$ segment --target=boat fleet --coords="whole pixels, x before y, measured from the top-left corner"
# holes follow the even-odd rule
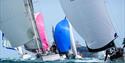
[[[121,48],[116,47],[115,43],[114,43],[117,38],[119,37],[117,34],[111,21],[105,5],[105,1],[103,0],[60,0],[60,4],[65,14],[65,15],[64,19],[60,20],[55,26],[52,26],[51,32],[54,40],[50,46],[48,39],[47,38],[47,37],[45,29],[46,28],[44,22],[44,17],[42,13],[38,8],[36,11],[35,7],[38,3],[37,0],[12,0],[0,0],[1,3],[2,1],[0,8],[0,29],[2,32],[2,36],[3,44],[2,44],[4,48],[16,50],[19,54],[22,60],[33,60],[52,61],[56,60],[75,59],[80,59],[84,58],[84,54],[83,56],[78,52],[76,44],[74,37],[75,36],[73,33],[73,28],[78,32],[85,41],[87,51],[93,53],[102,52],[100,51],[105,51],[104,57],[105,55],[104,61],[106,62],[118,59],[119,58],[125,58],[125,37],[123,40],[123,47]]]

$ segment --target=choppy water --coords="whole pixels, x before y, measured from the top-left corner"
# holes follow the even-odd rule
[[[72,59],[68,60],[67,58],[67,60],[63,60],[51,61],[47,61],[33,60],[29,60],[25,61],[12,59],[2,59],[1,58],[0,63],[79,63],[77,62],[83,63],[81,62],[88,63],[94,63],[92,62],[97,63],[103,63],[103,60],[101,60],[90,58],[85,58],[83,59]]]
[[[102,60],[101,60],[93,58],[86,58],[82,59],[76,59],[64,60],[50,61],[42,61],[38,60],[40,61],[36,60],[29,60],[25,61],[21,60],[9,59],[0,59],[0,63],[106,63]],[[125,63],[123,60],[116,60],[111,62],[109,63]]]
[[[12,60],[6,59],[4,59],[0,60],[0,63],[106,63],[102,60],[96,60],[95,58],[94,62],[92,58],[90,61],[90,57],[89,59],[82,59],[76,60],[72,59],[68,60],[64,60],[50,61],[40,61],[36,60],[38,61],[34,60],[30,60],[24,61],[20,60],[16,60],[12,59],[14,60],[10,59]],[[114,60],[116,61],[108,62],[109,63],[125,63],[125,61],[119,60]],[[92,60],[92,61],[91,62],[91,60]]]

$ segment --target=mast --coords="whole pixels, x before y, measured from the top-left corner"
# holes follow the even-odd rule
[[[38,48],[38,53],[42,52],[40,48],[39,42],[38,39],[39,38],[38,35],[39,37],[38,33],[35,22],[34,15],[33,7],[32,0],[24,0],[25,5],[26,9],[27,12],[30,17],[29,18],[32,24],[32,26],[34,34],[34,38],[37,44]]]
[[[46,36],[45,25],[44,20],[44,16],[42,12],[41,13],[41,9],[40,0],[32,0],[34,9],[34,15],[36,24],[38,31],[38,35],[39,33],[40,40],[42,44],[42,48],[44,52],[48,51],[49,46],[47,37]]]

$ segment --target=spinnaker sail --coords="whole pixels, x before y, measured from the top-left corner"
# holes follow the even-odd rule
[[[69,24],[67,20],[65,19],[61,21],[56,25],[54,35],[55,41],[57,48],[59,51],[59,53],[68,53],[71,48],[70,39],[70,35]]]
[[[49,44],[48,46],[48,41],[46,36],[44,26],[44,21],[43,23],[44,20],[42,14],[40,12],[36,12],[38,13],[35,13],[36,27],[37,25],[38,31],[42,45],[43,50],[46,51],[48,50]]]

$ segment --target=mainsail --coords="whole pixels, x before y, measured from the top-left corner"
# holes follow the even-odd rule
[[[27,50],[34,52],[41,52],[42,46],[41,41],[39,39],[38,31],[35,20],[34,15],[34,11],[33,4],[32,0],[24,0],[25,8],[29,16],[29,20],[31,21],[32,25],[32,31],[30,31],[28,32],[34,33],[33,40],[25,44],[24,45]]]
[[[28,32],[32,26],[31,27],[31,23],[28,18],[27,13],[26,13],[24,4],[23,0],[17,0],[19,1],[15,0],[11,1],[12,0],[0,0],[0,11],[1,9],[0,14],[0,28],[5,35],[7,39],[9,39],[13,47],[16,47],[24,44],[33,39],[33,37],[28,35],[34,35]]]
[[[39,1],[40,0],[33,0],[31,1],[32,3],[33,9],[31,9],[35,12],[33,13],[34,15],[33,16],[35,20],[35,24],[37,28],[38,32],[39,40],[41,43],[38,43],[42,45],[42,48],[40,48],[44,51],[47,51],[49,46],[48,45],[48,41],[46,37],[44,26],[44,21],[43,16],[40,10]],[[33,51],[32,47],[33,43],[31,41],[30,43],[26,43],[25,46],[25,47],[27,50],[31,50],[32,49]]]
[[[106,6],[109,14],[111,18],[112,22],[119,37],[118,37],[116,41],[117,45],[116,43],[116,46],[121,47],[123,39],[125,38],[125,0],[117,0],[113,1],[107,0],[106,2]],[[119,43],[117,43],[117,42],[118,42]]]
[[[66,16],[69,20],[73,26],[77,31],[85,40],[88,47],[90,51],[96,52],[99,51],[104,50],[110,47],[111,46],[112,46],[114,45],[110,43],[116,38],[114,36],[116,32],[115,31],[111,22],[110,21],[110,17],[109,19],[108,15],[105,5],[104,0],[60,0],[60,2],[64,11],[66,15]]]
[[[16,47],[24,45],[24,44],[32,42],[33,43],[32,47],[33,49],[37,49],[39,48],[36,42],[39,40],[35,38],[39,38],[38,37],[38,36],[36,37],[37,31],[34,26],[33,22],[34,20],[32,14],[32,8],[31,10],[28,6],[30,5],[27,4],[28,0],[17,0],[19,1],[15,0],[11,0],[13,1],[7,0],[0,0],[0,11],[1,9],[0,14],[1,14],[0,17],[0,28],[5,35],[5,36],[10,42],[12,46],[12,47]],[[35,32],[33,31],[36,30]]]

